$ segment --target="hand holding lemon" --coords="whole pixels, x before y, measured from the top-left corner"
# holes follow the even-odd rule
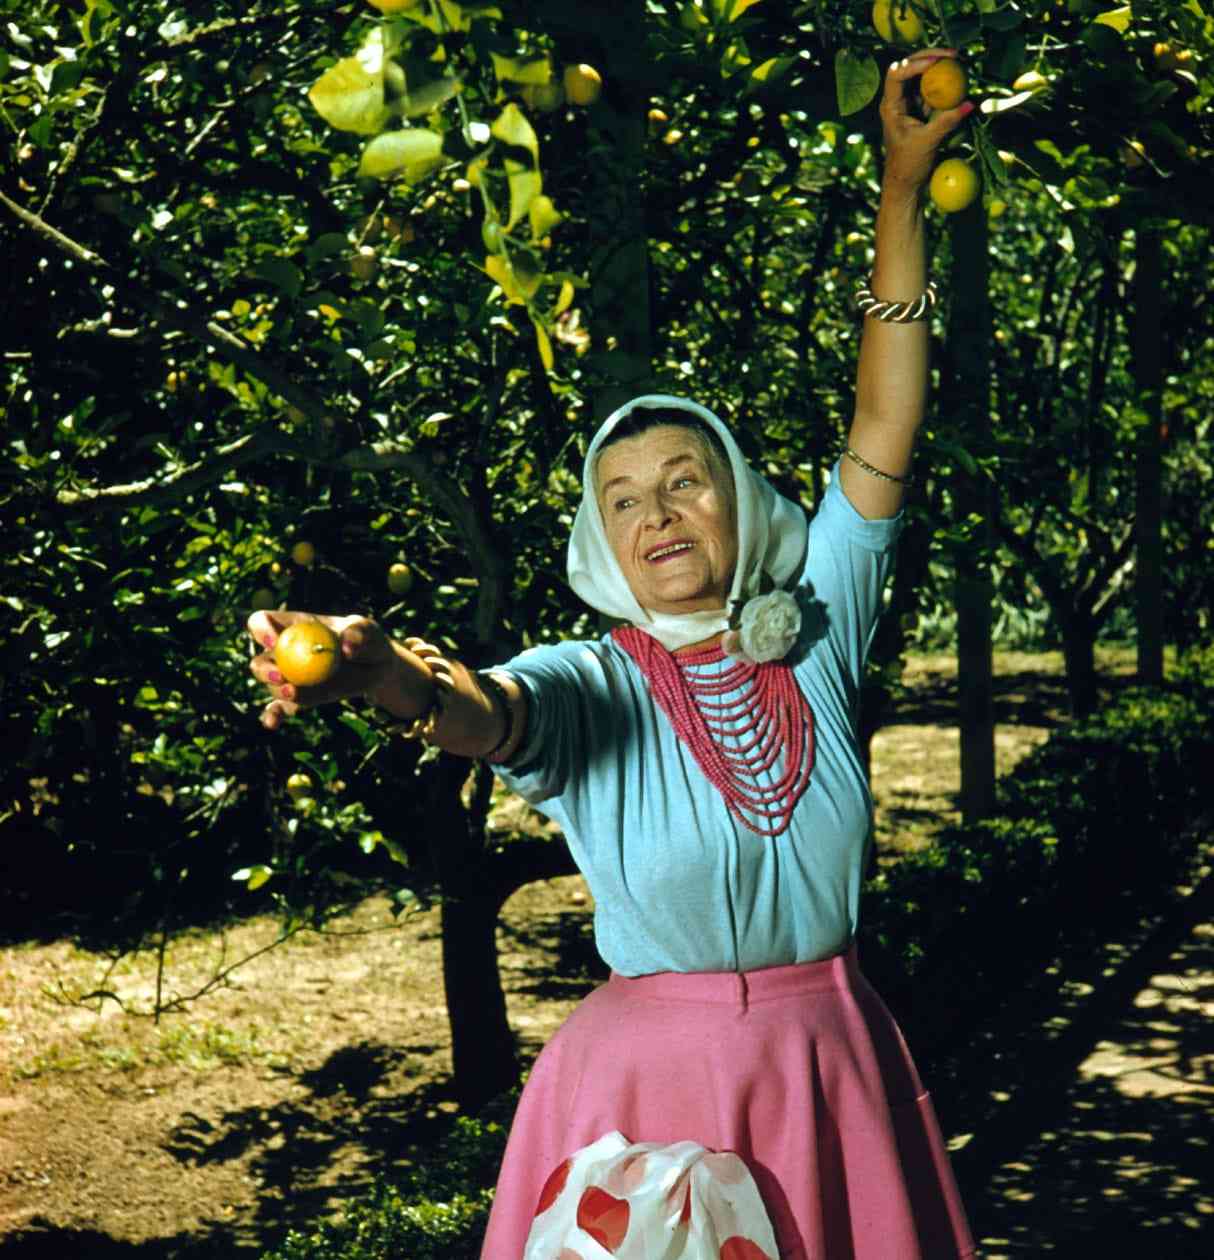
[[[880,106],[885,151],[884,188],[890,196],[917,200],[931,179],[940,145],[976,107],[966,99],[967,77],[954,49],[933,48],[919,51],[891,64],[886,74],[884,94]],[[914,107],[916,96],[932,112],[924,119]],[[978,191],[975,177],[974,196]]]
[[[367,618],[352,616],[322,616],[304,612],[260,610],[248,617],[247,631],[263,650],[251,659],[250,670],[271,695],[262,717],[262,724],[272,730],[305,707],[359,697],[372,699],[388,690],[411,699],[415,694],[419,710],[427,703],[433,686],[428,669],[408,653],[399,653],[381,627]]]

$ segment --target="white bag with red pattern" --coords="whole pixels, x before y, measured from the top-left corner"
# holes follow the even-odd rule
[[[756,1186],[741,1157],[731,1152],[715,1153],[689,1140],[673,1144],[629,1143],[620,1132],[611,1132],[568,1158],[547,1178],[522,1260],[778,1260],[774,1232]]]

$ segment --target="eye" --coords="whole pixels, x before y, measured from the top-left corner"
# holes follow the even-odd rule
[[[636,501],[631,498],[622,498],[614,502],[613,507],[616,512],[625,510]]]
[[[688,486],[696,484],[694,476],[679,476],[672,484],[672,489],[678,489],[684,486]]]

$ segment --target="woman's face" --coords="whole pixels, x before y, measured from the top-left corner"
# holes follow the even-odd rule
[[[731,476],[710,454],[709,444],[691,430],[674,425],[656,427],[611,445],[599,456],[596,469],[599,505],[610,545],[637,601],[649,611],[674,614],[723,608],[726,604],[738,556]]]

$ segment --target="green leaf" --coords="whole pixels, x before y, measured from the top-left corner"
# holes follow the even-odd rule
[[[432,112],[461,91],[464,83],[459,79],[445,76],[422,84],[406,93],[399,106],[401,113],[406,117],[415,117]]]
[[[359,175],[383,179],[400,176],[410,183],[418,182],[444,162],[442,151],[443,138],[438,132],[421,128],[411,128],[404,130],[388,132],[376,137],[368,143],[363,152],[358,171]]]
[[[551,82],[553,76],[551,60],[545,55],[537,58],[525,59],[504,56],[496,52],[490,52],[495,74],[499,82],[512,82],[525,85],[545,85]]]
[[[971,132],[975,149],[985,174],[984,184],[991,190],[1005,187],[1009,181],[1007,167],[989,136],[986,126],[980,124],[972,127]]]
[[[538,170],[532,169],[513,159],[506,159],[505,164],[510,192],[510,216],[504,228],[509,232],[527,213],[532,203],[542,192],[542,176]]]
[[[1023,31],[1017,31],[1013,34],[996,36],[989,41],[989,48],[983,64],[985,75],[997,81],[1011,81],[1016,77],[1026,62],[1027,52],[1027,42]]]
[[[53,136],[52,120],[49,113],[43,113],[28,128],[28,137],[32,142],[42,148],[49,147],[52,142]]]
[[[531,154],[534,161],[538,164],[538,140],[532,125],[516,104],[510,102],[491,125],[491,135],[505,144],[526,150]]]
[[[1013,29],[1023,24],[1025,19],[1024,14],[1015,8],[1010,6],[996,9],[988,13],[983,13],[981,21],[983,29],[993,31],[1004,31]]]
[[[796,58],[785,56],[777,56],[767,60],[751,71],[751,80],[753,84],[762,85],[773,83],[783,76],[795,62]]]
[[[835,58],[835,75],[837,100],[841,115],[846,116],[865,108],[874,98],[879,90],[881,79],[880,71],[874,58],[865,54],[855,53],[845,48],[838,51]]]
[[[1093,19],[1094,23],[1103,25],[1123,34],[1129,29],[1132,19],[1132,5],[1125,5],[1099,14]]]
[[[339,254],[343,254],[349,249],[349,243],[344,233],[332,232],[322,234],[306,248],[305,254],[310,265]]]
[[[370,136],[381,130],[390,119],[391,113],[385,102],[382,43],[369,39],[357,56],[343,59],[330,68],[309,90],[309,99],[316,110],[329,125],[337,129]]]
[[[267,281],[293,299],[298,297],[302,289],[303,279],[302,273],[288,260],[274,256],[260,259],[251,270],[254,275]]]
[[[1122,51],[1123,43],[1117,31],[1108,25],[1095,23],[1084,29],[1081,35],[1082,42],[1097,56],[1108,58],[1116,58]]]
[[[50,90],[52,96],[61,94],[72,90],[80,83],[84,76],[84,68],[79,62],[64,60],[55,65],[52,76]]]
[[[235,881],[245,882],[249,891],[255,891],[267,882],[274,873],[271,867],[263,864],[242,868],[234,872],[231,877]]]

